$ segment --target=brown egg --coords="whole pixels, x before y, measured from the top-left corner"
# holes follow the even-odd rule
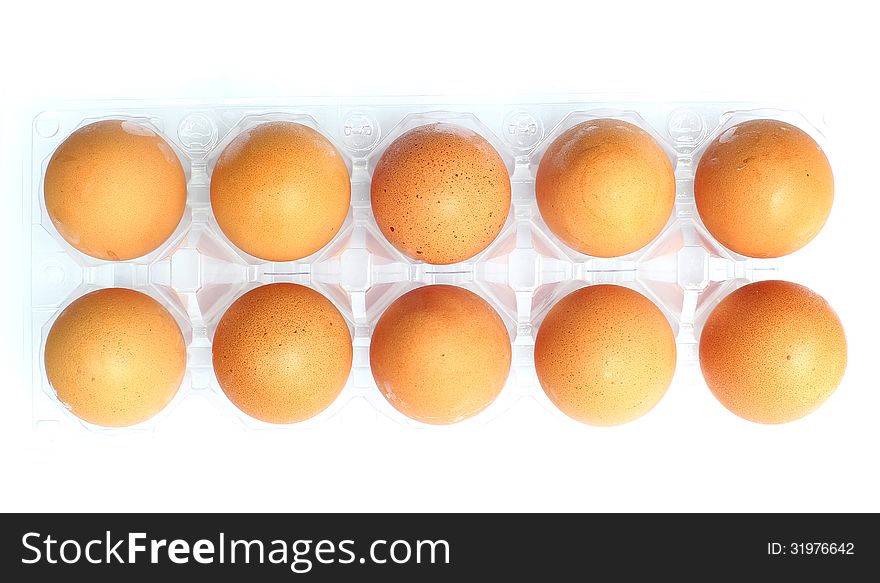
[[[674,335],[666,318],[653,302],[634,290],[614,285],[593,285],[578,290],[564,297],[548,313],[541,325],[536,339],[534,356],[537,375],[541,385],[552,402],[567,415],[583,423],[606,426],[626,423],[642,416],[658,403],[670,385],[676,366],[676,348]]]
[[[694,186],[696,205],[705,226],[721,244],[739,254],[760,258],[779,257],[800,249],[818,234],[830,213],[834,191],[832,171],[824,152],[809,135],[792,125],[774,120],[754,120],[742,123],[727,130],[712,142],[701,157],[696,173]]]
[[[227,396],[239,409],[258,420],[278,424],[288,424],[306,420],[326,409],[338,396],[346,384],[352,365],[352,340],[346,321],[334,305],[319,292],[301,285],[286,283],[276,283],[258,287],[244,294],[231,305],[220,321],[213,339],[213,367],[221,388]]]
[[[298,123],[280,121],[260,124],[241,133],[224,149],[213,170],[210,189],[212,208],[219,227],[234,245],[252,256],[269,261],[295,261],[313,254],[329,243],[342,227],[349,210],[351,186],[348,170],[342,157],[330,141],[314,129]]]
[[[434,123],[410,130],[391,143],[379,160],[373,175],[371,191],[372,208],[381,231],[395,247],[411,258],[433,264],[450,264],[467,260],[482,251],[496,238],[506,221],[510,207],[511,193],[509,175],[502,159],[489,142],[472,130],[452,124]]]
[[[536,196],[541,215],[551,231],[570,247],[584,254],[599,257],[614,257],[628,254],[643,248],[662,231],[672,212],[675,200],[676,184],[672,165],[666,153],[647,132],[629,123],[612,119],[597,119],[581,123],[566,131],[553,141],[542,158],[536,176]]]
[[[168,143],[152,129],[132,121],[108,120],[90,124],[75,131],[56,149],[47,166],[44,183],[44,195],[47,212],[60,235],[77,250],[100,259],[118,261],[130,260],[147,254],[159,247],[173,234],[183,215],[186,203],[186,177],[179,158]]]
[[[45,366],[47,377],[59,400],[76,415],[89,423],[110,427],[126,427],[148,420],[167,406],[179,389],[186,370],[186,347],[178,324],[161,304],[145,294],[130,289],[110,288],[91,292],[75,300],[58,316],[47,337],[45,348]]]
[[[764,281],[743,286],[723,299],[707,319],[700,338],[700,364],[707,383],[718,400],[733,413],[745,419],[761,423],[784,423],[803,417],[818,408],[831,394],[841,381],[847,363],[847,347],[842,325],[835,313],[824,299],[807,288],[793,283],[781,281]]]
[[[451,424],[476,415],[494,401],[505,385],[511,365],[511,346],[508,332],[498,313],[484,300],[474,293],[459,287],[446,285],[428,285],[408,292],[391,304],[380,318],[371,340],[370,362],[374,379],[385,398],[400,412],[421,422],[433,424]]]

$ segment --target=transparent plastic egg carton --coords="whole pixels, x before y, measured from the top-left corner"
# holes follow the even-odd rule
[[[789,107],[744,103],[650,103],[569,98],[530,103],[475,102],[467,103],[420,97],[405,99],[247,101],[193,102],[112,102],[45,110],[33,118],[30,164],[25,182],[26,235],[31,257],[29,301],[34,425],[37,430],[88,429],[113,433],[157,429],[181,401],[196,393],[205,394],[218,412],[238,420],[242,428],[265,429],[314,426],[357,398],[365,398],[382,413],[409,425],[428,427],[402,415],[387,403],[374,383],[369,366],[369,338],[383,310],[403,293],[420,285],[444,283],[465,286],[490,302],[507,324],[513,348],[510,378],[498,399],[483,412],[455,426],[483,423],[501,413],[520,398],[535,398],[561,419],[576,424],[555,408],[540,388],[533,365],[533,345],[541,320],[554,303],[573,290],[590,284],[611,283],[632,287],[652,299],[667,315],[677,340],[679,367],[696,364],[699,330],[710,310],[727,294],[746,282],[775,277],[778,260],[747,259],[720,246],[702,225],[694,205],[693,178],[702,149],[729,127],[747,119],[770,118],[791,122],[811,135],[829,154],[819,114]],[[62,239],[50,221],[43,202],[42,179],[53,150],[75,129],[99,119],[126,118],[153,127],[174,147],[184,166],[188,185],[185,215],[172,237],[157,250],[136,260],[117,262],[96,260],[77,251]],[[222,314],[237,297],[260,284],[291,281],[317,289],[336,305],[349,323],[354,345],[353,368],[344,391],[328,409],[311,420],[290,426],[272,425],[249,418],[226,399],[212,371],[212,336]],[[132,287],[157,299],[177,318],[187,343],[187,372],[176,399],[158,416],[131,429],[102,429],[79,420],[58,401],[43,369],[43,347],[52,322],[69,303],[91,290],[107,287]],[[506,224],[493,243],[471,260],[451,265],[432,265],[410,260],[385,240],[374,221],[370,204],[370,180],[373,169],[387,145],[412,127],[439,121],[463,125],[481,134],[498,150],[510,173],[513,198]],[[243,130],[269,120],[288,120],[314,127],[334,143],[349,166],[352,189],[351,206],[343,228],[329,244],[313,255],[295,262],[268,262],[254,258],[233,246],[218,227],[211,210],[209,188],[212,168],[224,147]],[[544,151],[561,132],[584,120],[605,117],[628,121],[651,133],[673,161],[677,183],[676,206],[663,232],[642,250],[617,258],[588,257],[566,246],[544,225],[535,200],[535,174]]]

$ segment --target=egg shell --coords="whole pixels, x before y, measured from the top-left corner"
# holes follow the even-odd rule
[[[676,188],[674,172],[669,157],[651,135],[635,125],[615,119],[596,119],[583,122],[565,131],[553,141],[541,159],[536,176],[536,199],[542,217],[551,231],[567,245],[579,252],[596,257],[617,257],[637,251],[653,240],[664,228],[673,210]]]
[[[778,120],[748,120],[725,131],[709,145],[701,157],[695,176],[694,187],[696,205],[704,225],[721,244],[737,253],[751,257],[768,258],[784,256],[802,248],[820,232],[831,211],[834,189],[832,170],[825,154],[813,138],[795,126]]]
[[[434,123],[415,128],[405,133],[391,143],[378,161],[372,180],[371,193],[372,208],[379,227],[389,242],[410,258],[432,264],[451,264],[467,260],[484,250],[498,235],[506,221],[510,209],[511,189],[507,168],[497,151],[481,136],[468,128],[446,123]]]
[[[279,121],[263,123],[242,132],[223,150],[212,172],[210,191],[213,213],[220,228],[234,245],[252,256],[269,261],[296,261],[317,252],[331,241],[343,225],[349,209],[351,194],[350,176],[342,156],[330,141],[316,130],[295,122]]]
[[[536,339],[534,356],[537,376],[547,396],[565,414],[582,423],[604,426],[623,424],[641,417],[658,403],[670,386],[676,366],[676,348],[674,334],[666,318],[656,305],[640,293],[618,285],[593,285],[575,291],[561,299],[548,313],[541,324]]]
[[[510,371],[511,355],[510,337],[502,319],[488,303],[476,294],[460,287],[445,285],[428,285],[408,292],[391,304],[381,316],[371,340],[370,361],[373,375],[379,389],[392,406],[409,417],[428,424],[448,424],[458,422],[477,414],[493,402],[504,387]]]
[[[186,206],[186,177],[180,161],[172,147],[152,129],[133,121],[117,120],[104,120],[87,125],[73,132],[54,152],[47,166],[44,181],[44,199],[48,215],[60,235],[77,250],[98,259],[117,261],[130,260],[148,254],[169,239],[180,222]]]
[[[742,418],[759,423],[785,423],[805,416],[824,403],[840,383],[846,367],[847,347],[843,327],[835,312],[825,300],[804,286],[784,281],[762,281],[743,286],[724,298],[708,317],[700,337],[700,364],[705,380],[715,396],[725,407]]]
[[[293,283],[275,283],[258,287],[244,294],[231,305],[220,320],[213,339],[213,367],[221,388],[234,405],[253,418],[273,424],[286,424],[304,421],[325,410],[338,396],[346,384],[352,365],[352,338],[344,317],[328,299],[313,289]]]
[[[46,341],[44,358],[46,375],[58,398],[73,414],[90,423],[108,427],[127,427],[148,420],[167,406],[178,391],[186,370],[186,346],[179,326],[169,312],[157,301],[143,293],[128,289],[108,288],[89,293],[77,299],[64,309],[53,324]]]

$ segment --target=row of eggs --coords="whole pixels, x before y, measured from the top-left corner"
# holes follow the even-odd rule
[[[708,386],[721,403],[738,416],[760,423],[782,423],[800,418],[820,406],[839,385],[846,365],[846,341],[841,323],[826,301],[806,287],[783,281],[765,281],[745,285],[724,298],[708,317],[700,338],[700,364]],[[539,327],[533,352],[538,381],[550,400],[566,415],[590,425],[619,425],[639,418],[655,406],[667,391],[676,368],[676,343],[669,321],[655,304],[637,291],[617,285],[590,285],[570,293],[552,307]],[[351,373],[353,348],[349,326],[334,304],[312,288],[292,283],[260,285],[238,298],[222,316],[213,339],[213,369],[222,391],[239,410],[263,422],[281,424],[299,423],[322,412],[339,396]],[[494,401],[506,384],[511,368],[511,344],[507,328],[494,308],[477,294],[456,285],[426,285],[403,294],[381,315],[370,342],[370,367],[377,387],[392,406],[411,419],[430,424],[452,424],[476,415]],[[58,399],[74,414],[92,424],[117,428],[142,423],[161,411],[177,393],[186,371],[186,347],[178,323],[160,303],[139,291],[109,287],[81,296],[60,313],[50,331],[45,344],[45,371]]]
[[[124,261],[140,257],[163,245],[180,223],[186,203],[186,176],[174,149],[152,129],[131,121],[105,120],[79,128],[56,149],[46,168],[43,190],[47,213],[61,236],[78,251],[103,260]],[[344,223],[350,205],[351,187],[348,169],[338,150],[322,133],[300,123],[280,121],[258,124],[235,137],[220,154],[211,174],[210,199],[216,223],[234,245],[254,257],[269,261],[295,261],[314,254],[332,240]],[[470,129],[447,123],[433,123],[414,128],[391,142],[378,161],[371,181],[371,204],[377,224],[388,241],[411,259],[432,264],[451,264],[473,258],[497,237],[508,217],[511,200],[510,177],[501,157],[488,141]],[[574,250],[595,257],[618,257],[637,251],[654,239],[667,223],[675,204],[676,184],[672,163],[663,148],[643,129],[618,119],[593,119],[566,130],[551,143],[539,162],[535,185],[538,208],[550,231]],[[817,235],[829,215],[834,192],[831,168],[820,146],[804,131],[778,120],[751,120],[732,127],[716,138],[702,154],[693,185],[697,209],[706,227],[719,242],[735,252],[752,257],[776,257],[796,251]]]

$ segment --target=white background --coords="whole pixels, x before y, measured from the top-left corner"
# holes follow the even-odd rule
[[[7,2],[0,18],[0,83],[3,279],[0,285],[0,510],[425,511],[880,511],[880,412],[877,272],[880,164],[877,21],[842,1],[807,4],[658,2],[628,7],[614,0],[590,8],[559,2],[437,2],[421,9],[415,1],[389,6],[374,1],[306,3],[214,2],[89,3]],[[83,437],[49,445],[33,439],[22,344],[21,170],[29,119],[38,100],[171,97],[214,98],[299,95],[470,94],[512,99],[515,95],[631,91],[644,99],[805,100],[827,104],[837,190],[834,210],[826,228],[810,246],[783,261],[784,276],[814,288],[835,306],[848,332],[850,363],[843,385],[824,407],[804,420],[776,428],[750,424],[726,412],[712,397],[695,369],[680,369],[673,389],[653,412],[638,422],[610,430],[565,424],[527,400],[488,425],[468,430],[420,431],[392,423],[363,422],[358,410],[314,430],[268,434],[239,432],[214,415],[204,415],[197,400],[175,412],[159,437],[148,439]]]

